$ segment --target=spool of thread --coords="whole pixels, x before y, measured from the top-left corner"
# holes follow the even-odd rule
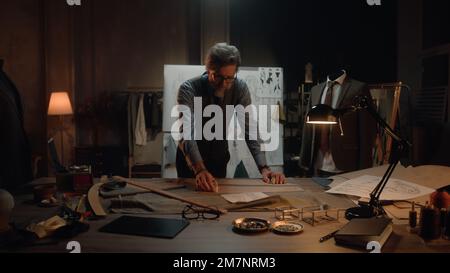
[[[440,211],[437,209],[427,204],[427,206],[426,206],[421,209],[420,224],[420,235],[423,239],[428,240],[438,239],[439,238],[441,234],[440,215]]]
[[[415,228],[417,225],[417,211],[415,209],[415,202],[412,202],[412,208],[410,212],[409,213],[409,224],[411,228]]]
[[[444,187],[431,194],[430,198],[431,202],[432,205],[439,209],[443,208],[447,209],[450,205],[450,186],[445,186],[447,187]]]
[[[445,222],[444,234],[444,238],[448,240],[450,240],[450,206],[447,210]]]
[[[43,201],[41,200],[46,200],[51,198],[55,196],[57,190],[56,185],[41,185],[34,187],[33,191],[34,193],[34,201],[38,203],[39,202]]]
[[[446,225],[446,221],[447,209],[443,208],[440,211],[440,220],[441,228],[444,229]]]

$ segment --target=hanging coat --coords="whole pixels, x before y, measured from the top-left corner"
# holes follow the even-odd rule
[[[23,113],[20,95],[14,84],[0,67],[0,187],[9,190],[13,190],[17,189],[22,185],[32,180],[31,155],[30,148],[23,124]]]

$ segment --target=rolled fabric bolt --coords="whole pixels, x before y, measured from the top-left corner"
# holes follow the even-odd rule
[[[12,210],[14,208],[15,204],[13,196],[8,192],[6,190],[0,189],[0,232],[4,232],[9,230],[10,229],[9,225],[9,221]]]
[[[440,218],[441,228],[444,229],[446,225],[446,221],[447,209],[443,208],[440,211]]]
[[[0,211],[10,212],[13,209],[15,205],[13,196],[8,192],[6,190],[0,189]]]
[[[446,218],[445,221],[444,238],[448,240],[450,240],[450,206],[447,210]]]
[[[415,228],[417,225],[417,211],[415,209],[415,202],[412,202],[412,209],[409,213],[409,224],[411,228]]]
[[[427,207],[422,208],[421,212],[420,223],[420,235],[423,239],[427,240],[431,240],[439,238],[441,233],[440,216],[440,211],[437,209],[429,205],[425,206]]]
[[[440,189],[435,192],[431,194],[430,198],[431,202],[432,205],[439,209],[446,208],[448,208],[450,205],[450,193],[446,191],[448,191],[449,186],[446,187],[441,189]]]

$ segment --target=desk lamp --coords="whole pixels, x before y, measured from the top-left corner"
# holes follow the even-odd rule
[[[396,149],[392,153],[390,160],[390,164],[381,180],[370,194],[370,200],[367,205],[361,204],[357,207],[350,208],[346,210],[346,217],[349,221],[354,218],[370,218],[386,214],[380,201],[380,196],[393,172],[403,155],[407,154],[412,144],[399,136],[382,118],[373,107],[370,98],[367,96],[359,96],[354,99],[353,106],[348,108],[336,109],[332,109],[330,105],[320,104],[315,106],[308,112],[306,120],[307,124],[330,125],[334,125],[339,124],[342,136],[343,132],[341,122],[341,118],[345,113],[354,112],[366,109],[370,114],[389,136],[391,136],[397,145]]]

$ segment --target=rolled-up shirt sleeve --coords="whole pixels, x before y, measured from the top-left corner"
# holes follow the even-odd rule
[[[195,129],[194,124],[194,100],[195,94],[191,85],[186,82],[180,86],[177,98],[177,103],[188,107],[190,111],[190,115],[189,119],[190,125],[190,139],[181,139],[179,146],[184,155],[189,166],[192,167],[191,165],[203,161],[203,159],[201,155],[196,141],[194,137],[194,133]],[[181,130],[184,136],[184,129],[182,125]],[[186,116],[181,120],[185,121]]]

